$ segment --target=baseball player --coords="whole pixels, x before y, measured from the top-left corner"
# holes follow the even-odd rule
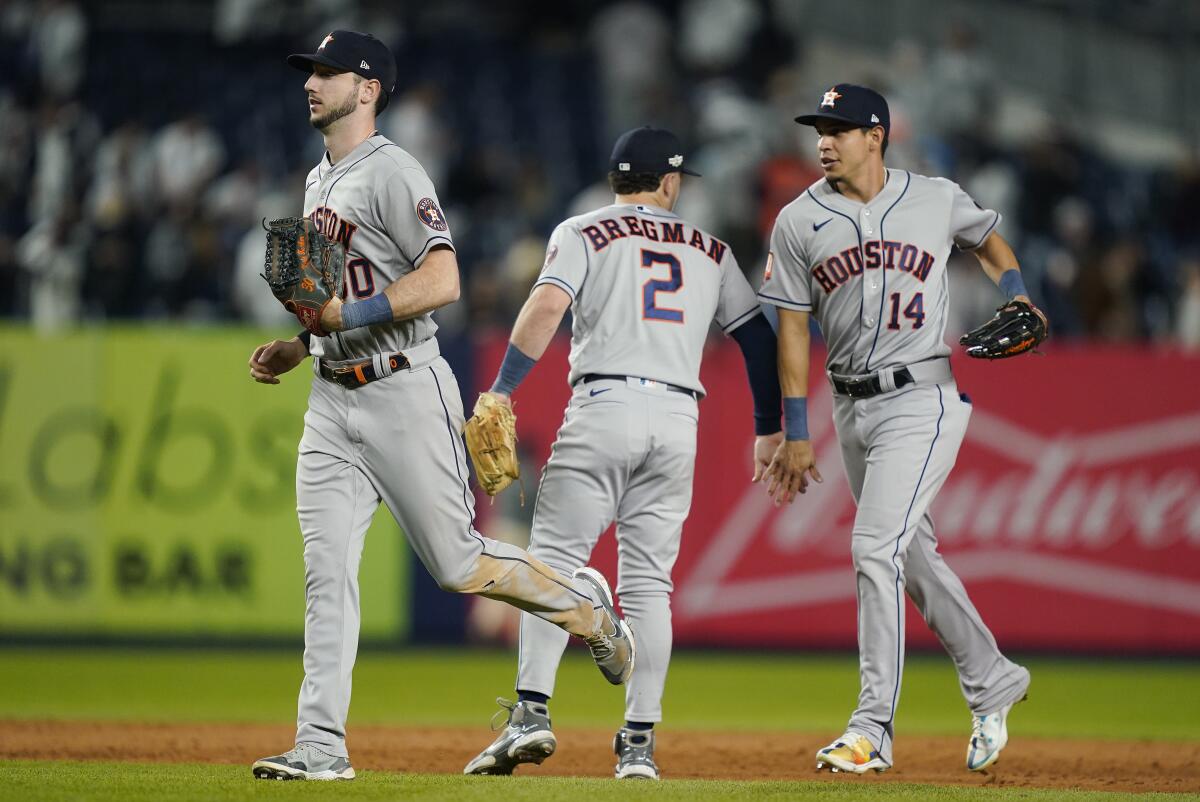
[[[818,767],[858,773],[887,770],[893,763],[893,731],[904,661],[905,590],[951,655],[975,723],[966,758],[968,769],[981,770],[994,762],[1007,741],[1006,719],[1012,706],[1026,696],[1030,672],[1004,657],[959,580],[938,554],[929,507],[953,466],[970,414],[970,401],[957,390],[943,339],[949,298],[946,262],[953,245],[975,253],[986,273],[1008,296],[1029,302],[1014,253],[996,230],[1001,215],[977,205],[956,183],[884,167],[889,129],[889,106],[878,92],[843,83],[824,93],[815,112],[795,119],[816,128],[819,159],[825,175],[778,214],[759,298],[778,307],[781,385],[784,393],[785,439],[769,470],[768,490],[779,504],[806,490],[809,480],[821,481],[806,423],[809,362],[809,316],[815,316],[828,347],[827,370],[834,394],[834,418],[848,480],[857,505],[851,544],[857,584],[861,693],[845,734],[817,753]]]
[[[354,777],[344,740],[360,623],[357,577],[366,531],[381,500],[387,505],[422,562],[444,589],[504,600],[586,640],[603,674],[616,685],[628,678],[634,658],[632,638],[612,607],[607,582],[590,568],[567,579],[521,549],[483,537],[472,526],[473,506],[460,434],[464,419],[456,378],[440,355],[431,312],[458,299],[459,279],[453,241],[428,175],[408,153],[375,132],[375,115],[385,107],[397,73],[394,58],[386,46],[367,34],[338,30],[325,37],[314,53],[289,56],[288,64],[311,74],[305,84],[312,125],[322,132],[327,152],[305,183],[304,215],[346,249],[345,303],[333,299],[321,314],[321,328],[331,336],[276,341],[256,348],[250,360],[251,377],[271,385],[312,351],[314,376],[297,465],[297,504],[306,564],[305,675],[299,694],[295,749],[253,763],[254,776],[266,779],[349,779]]]
[[[516,321],[507,351],[491,392],[505,403],[547,347],[568,307],[574,312],[569,379],[574,390],[539,486],[529,552],[561,572],[569,572],[586,563],[599,537],[615,519],[619,556],[619,594],[623,611],[637,634],[639,655],[626,692],[625,724],[615,733],[616,778],[659,779],[654,757],[654,724],[662,720],[662,697],[672,645],[670,601],[672,571],[691,500],[699,400],[706,393],[698,378],[702,351],[713,321],[741,345],[755,403],[754,482],[759,478],[782,439],[775,335],[727,244],[673,214],[683,174],[698,175],[685,167],[680,141],[668,131],[643,126],[619,137],[611,155],[609,183],[616,196],[614,204],[564,221],[551,235],[542,272]],[[529,615],[521,615],[517,703],[500,702],[509,709],[508,724],[497,739],[465,767],[465,774],[509,774],[522,762],[542,763],[557,747],[547,707],[566,642],[557,629]]]

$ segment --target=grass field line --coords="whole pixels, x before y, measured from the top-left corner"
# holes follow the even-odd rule
[[[51,648],[0,648],[0,687],[17,691],[0,693],[0,718],[15,720],[197,721],[266,723],[295,721],[296,692],[303,677],[299,653],[230,651],[109,649],[80,651]],[[680,730],[781,731],[835,735],[842,731],[858,695],[858,666],[853,655],[713,654],[682,652],[672,660],[664,702],[664,725]],[[1021,660],[1032,672],[1030,699],[1013,714],[1024,736],[1200,742],[1200,665],[1193,661],[1061,660],[1038,657]],[[502,650],[416,650],[399,653],[362,653],[355,670],[350,724],[484,727],[496,709],[495,696],[512,696],[516,655]],[[954,735],[969,731],[970,717],[948,657],[919,656],[908,661],[896,719],[897,734]],[[605,685],[584,652],[570,649],[563,661],[551,707],[556,724],[583,727],[610,727],[623,719],[624,689]]]

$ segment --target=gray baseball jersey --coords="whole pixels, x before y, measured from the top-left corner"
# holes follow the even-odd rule
[[[297,505],[306,564],[305,677],[299,693],[297,743],[312,743],[331,755],[346,756],[345,730],[359,630],[358,573],[366,532],[381,501],[387,505],[419,558],[443,589],[505,600],[579,636],[594,634],[598,624],[595,596],[584,582],[564,578],[517,547],[483,537],[473,528],[473,503],[461,434],[464,418],[457,381],[439,352],[433,320],[428,315],[312,339],[314,356],[333,362],[404,352],[410,365],[396,369],[386,357],[373,363],[386,377],[354,389],[314,376],[297,465]],[[303,208],[325,234],[345,244],[347,304],[381,293],[393,281],[418,268],[432,246],[453,243],[429,177],[412,157],[380,135],[373,135],[334,165],[326,159],[311,173]]]
[[[331,166],[328,155],[309,174],[306,181],[304,212],[326,237],[342,243],[346,251],[344,301],[351,304],[383,292],[388,285],[416,269],[429,250],[439,245],[453,247],[449,227],[438,202],[434,186],[423,168],[411,155],[379,133],[370,136],[336,164]],[[430,313],[408,320],[365,327],[311,340],[313,355],[340,360],[400,351],[429,339],[437,330]]]
[[[948,295],[946,262],[953,244],[969,250],[980,245],[1001,221],[998,212],[981,208],[956,183],[889,169],[884,189],[866,205],[846,199],[822,179],[780,212],[771,239],[770,254],[759,298],[782,308],[813,312],[828,343],[828,365],[840,373],[867,373],[883,367],[909,364],[951,353],[944,341]]]
[[[704,393],[698,377],[704,344],[714,322],[728,333],[762,311],[727,245],[662,208],[618,204],[564,221],[552,234],[539,284],[553,284],[574,298],[570,377],[575,388],[540,484],[529,552],[558,570],[568,572],[586,563],[599,537],[615,519],[619,551],[619,597],[624,614],[638,635],[638,656],[626,693],[626,720],[657,723],[662,717],[662,698],[672,642],[669,594],[673,588],[671,573],[679,549],[682,526],[690,508],[698,416],[697,397],[666,385]],[[566,640],[560,631],[525,613],[522,617],[517,689],[551,695]],[[583,381],[588,374],[629,377]]]
[[[954,659],[969,707],[977,714],[987,714],[1022,697],[1029,683],[1029,671],[1003,657],[959,580],[938,554],[929,507],[953,466],[970,417],[970,402],[959,394],[950,370],[944,334],[949,297],[946,261],[954,244],[969,250],[982,244],[1000,222],[1000,214],[980,207],[954,182],[889,169],[883,190],[865,205],[844,197],[822,179],[778,214],[759,298],[782,309],[812,312],[828,345],[827,366],[831,373],[858,376],[877,373],[887,392],[861,399],[835,396],[834,419],[850,487],[858,506],[851,545],[857,576],[861,693],[847,730],[868,737],[890,766],[895,714],[903,671],[905,590]],[[908,369],[916,385],[895,387],[895,370]]]
[[[666,382],[705,393],[698,377],[703,346],[714,321],[727,333],[759,312],[759,304],[727,245],[666,210],[648,206],[614,205],[566,220],[553,232],[538,284],[552,284],[568,292],[574,303],[569,382],[574,383],[583,375],[599,373],[629,375]]]

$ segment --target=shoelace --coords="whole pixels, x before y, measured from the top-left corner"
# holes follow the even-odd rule
[[[600,660],[606,659],[614,653],[615,649],[612,644],[610,637],[601,633],[584,639],[595,659]]]
[[[496,701],[503,709],[498,711],[492,716],[490,725],[491,731],[495,732],[502,726],[498,723],[501,717],[505,717],[505,725],[511,720],[512,713],[515,708],[517,703],[502,697],[497,697]]]
[[[985,717],[977,716],[973,716],[972,735],[971,744],[976,745],[987,742],[983,737],[982,731]]]

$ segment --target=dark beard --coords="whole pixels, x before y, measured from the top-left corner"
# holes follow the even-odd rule
[[[323,131],[339,120],[353,112],[356,106],[356,96],[352,93],[347,97],[345,101],[340,107],[332,108],[323,116],[312,118],[310,121],[313,127],[319,130]]]

